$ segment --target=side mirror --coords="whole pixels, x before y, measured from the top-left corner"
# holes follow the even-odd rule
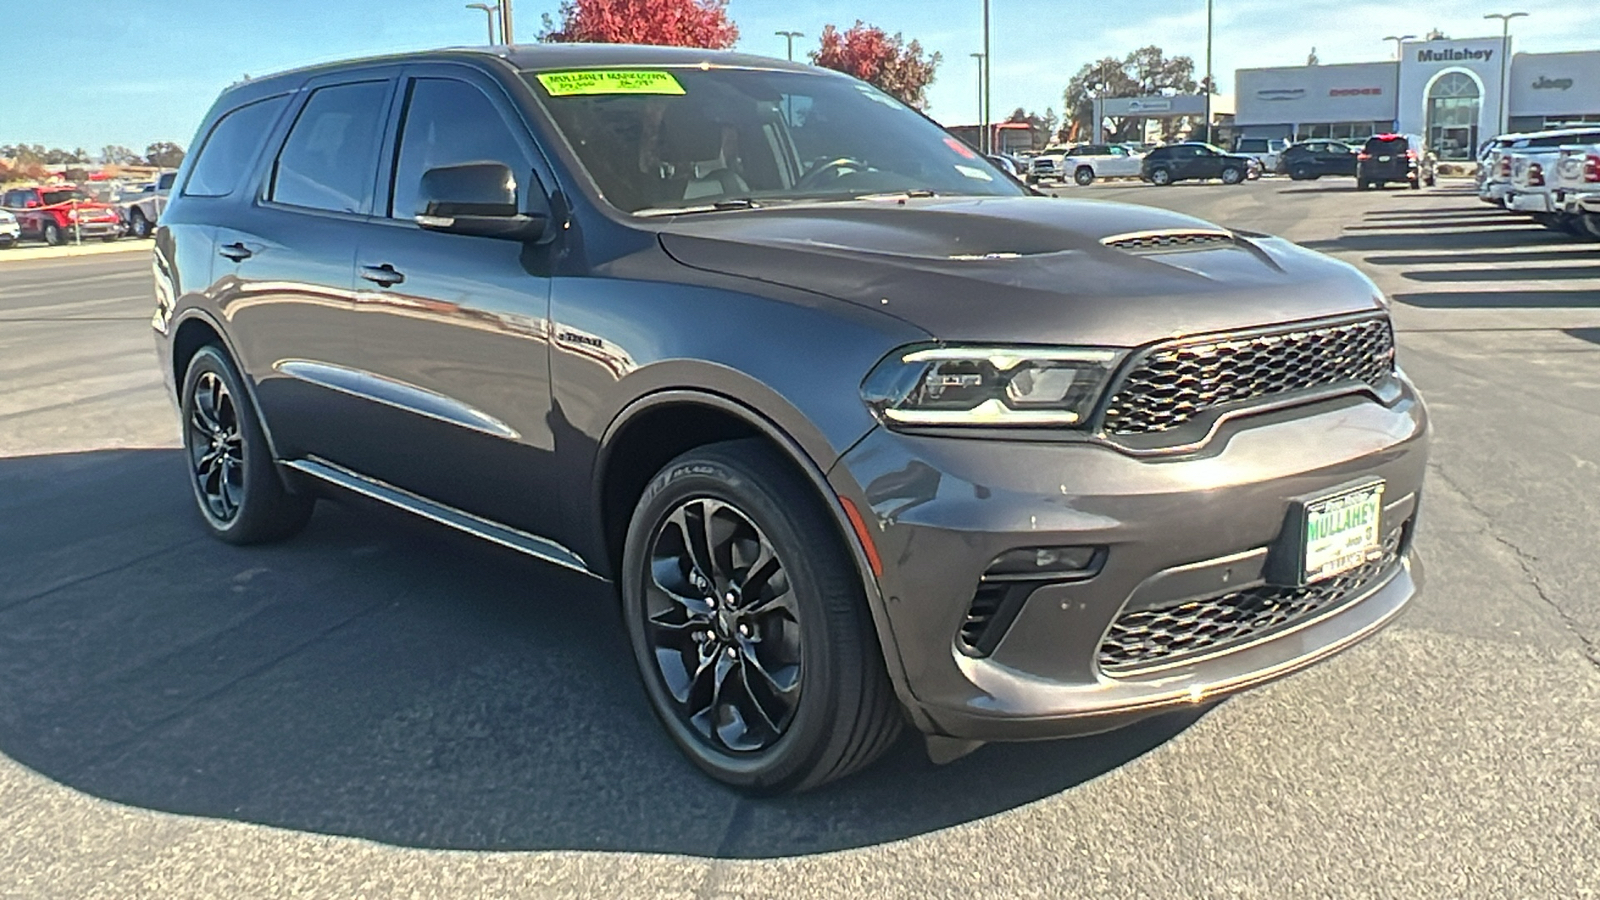
[[[528,211],[518,210],[516,182],[510,168],[500,163],[482,162],[428,169],[422,176],[418,210],[413,220],[424,229],[459,234],[521,240],[536,238],[543,234],[550,219],[546,198],[530,173],[529,202],[538,204],[538,208]]]
[[[24,207],[31,209],[40,207],[41,203],[36,199],[30,199],[25,202]]]

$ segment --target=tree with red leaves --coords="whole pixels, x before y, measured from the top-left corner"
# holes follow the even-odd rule
[[[727,16],[727,0],[564,0],[560,8],[561,23],[558,30],[548,13],[544,17],[544,30],[539,37],[540,41],[563,43],[618,43],[727,49],[738,39],[738,28]]]
[[[899,32],[890,37],[883,29],[857,21],[849,30],[841,32],[832,24],[824,26],[819,48],[808,55],[813,64],[843,72],[870,83],[915,108],[922,109],[927,106],[926,87],[933,82],[936,68],[943,57],[937,52],[924,56],[919,42],[915,40],[906,43]]]

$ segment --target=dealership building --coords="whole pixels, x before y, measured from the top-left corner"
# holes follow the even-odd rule
[[[1358,141],[1376,133],[1397,132],[1423,135],[1441,159],[1469,159],[1481,142],[1506,131],[1532,131],[1561,122],[1600,121],[1600,51],[1510,55],[1509,41],[1494,37],[1463,40],[1441,39],[1403,42],[1399,61],[1237,70],[1235,85],[1235,132],[1244,136],[1299,139],[1326,137]]]

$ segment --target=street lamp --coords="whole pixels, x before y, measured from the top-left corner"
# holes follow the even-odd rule
[[[482,10],[486,14],[488,33],[488,44],[492,46],[496,43],[495,38],[495,20],[499,11],[499,6],[482,3],[471,3],[466,5],[466,8]]]
[[[1415,35],[1408,34],[1400,36],[1386,36],[1382,40],[1395,42],[1395,60],[1400,61],[1402,50],[1401,44],[1405,41],[1416,39]]]
[[[1529,16],[1526,12],[1485,14],[1484,19],[1501,19],[1503,28],[1502,41],[1502,75],[1499,91],[1499,108],[1497,126],[1502,134],[1509,129],[1507,111],[1509,51],[1509,24],[1512,19]]]
[[[991,56],[990,0],[983,0],[982,51],[980,60],[981,80],[981,112],[983,129],[982,148],[985,154],[993,153],[993,142],[990,128],[991,106]]]
[[[984,66],[985,54],[978,52],[968,54],[977,61],[977,84],[978,92],[977,99],[979,127],[979,151],[987,152],[985,146],[987,127],[987,119],[984,108],[985,90],[985,77]]]
[[[786,37],[787,51],[787,57],[789,61],[793,61],[793,39],[804,36],[802,32],[796,31],[785,31],[781,30],[774,33],[778,36]]]
[[[1213,0],[1207,0],[1206,7],[1206,74],[1204,90],[1205,96],[1205,139],[1208,143],[1212,141],[1211,127],[1212,119],[1212,95],[1214,88],[1213,59]]]

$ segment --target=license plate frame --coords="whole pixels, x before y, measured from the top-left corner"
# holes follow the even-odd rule
[[[1271,552],[1265,574],[1270,583],[1287,586],[1302,587],[1332,578],[1382,556],[1383,503],[1387,482],[1381,478],[1367,478],[1329,489],[1291,499],[1282,531]],[[1329,514],[1344,509],[1359,510],[1347,527],[1331,527]]]

